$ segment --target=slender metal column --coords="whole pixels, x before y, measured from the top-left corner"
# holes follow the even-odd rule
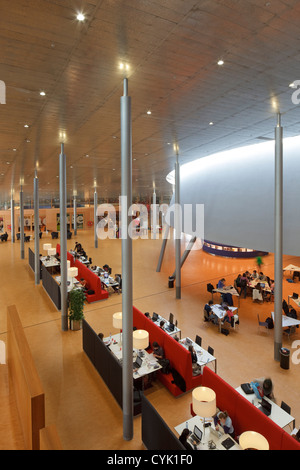
[[[59,158],[59,178],[60,200],[60,257],[61,279],[61,326],[63,331],[68,331],[68,309],[67,302],[68,298],[67,287],[67,218],[66,209],[67,205],[66,196],[66,156],[64,153],[64,143],[61,143],[61,152]]]
[[[94,247],[97,248],[98,248],[98,244],[97,229],[98,218],[97,217],[97,210],[98,198],[96,189],[95,188],[94,195]]]
[[[178,158],[178,149],[176,152],[175,175],[175,224],[174,222],[176,236],[175,241],[175,253],[176,275],[176,283],[175,281],[176,289],[176,299],[181,299],[181,228],[180,205],[180,168]]]
[[[131,97],[128,96],[128,81],[125,77],[123,85],[123,95],[120,100],[121,126],[121,226],[122,248],[122,325],[123,335],[122,339],[123,349],[123,389],[122,393],[123,403],[123,438],[128,441],[133,438],[133,384],[132,373],[133,351],[133,309],[132,276],[132,240],[128,233],[128,228],[131,218],[129,215],[129,209],[132,204],[132,146],[131,123]]]
[[[278,113],[277,124],[275,131],[275,219],[274,223],[275,239],[274,280],[275,284],[274,297],[274,359],[278,361],[280,360],[280,349],[282,345],[282,288],[283,266],[282,256],[283,254],[283,246],[282,242],[283,238],[283,146],[282,142],[283,136],[283,130],[281,126],[281,115]]]
[[[24,207],[23,190],[21,185],[20,196],[20,247],[21,259],[24,259],[25,256],[24,251]]]
[[[155,189],[154,189],[152,201],[152,238],[155,239],[156,239],[157,227],[157,215],[156,198],[156,194]]]
[[[12,194],[11,199],[11,242],[14,243],[15,243],[15,203]]]
[[[74,195],[73,198],[73,208],[74,224],[74,236],[78,235],[77,234],[77,202],[76,195]]]
[[[163,238],[161,250],[159,258],[158,263],[156,270],[156,272],[160,272],[165,251],[168,238],[170,229],[170,227],[167,223],[165,226],[165,228],[163,231]]]
[[[34,183],[34,236],[35,258],[35,283],[37,286],[40,282],[40,268],[39,245],[39,182],[37,174],[37,172],[35,172]]]
[[[181,269],[183,265],[191,251],[194,244],[195,244],[197,237],[195,236],[190,240],[188,245],[181,259],[181,265],[180,263]],[[176,269],[172,275],[172,277],[176,278]]]

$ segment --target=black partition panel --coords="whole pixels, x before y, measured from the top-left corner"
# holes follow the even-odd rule
[[[142,440],[147,450],[186,450],[177,437],[168,426],[154,407],[144,395],[142,395]]]
[[[110,365],[112,357],[111,353],[105,344],[97,337],[95,340],[95,355],[93,364],[100,375],[105,382],[108,387],[111,388],[110,383]]]
[[[82,324],[82,335],[83,349],[93,364],[95,363],[95,344],[94,335],[96,334],[89,324],[87,323],[85,319],[83,319]]]
[[[60,287],[58,284],[45,267],[46,266],[42,265],[42,283],[44,288],[53,302],[57,309],[60,310],[61,308],[61,296]]]
[[[29,248],[28,249],[28,257],[29,265],[33,271],[34,273],[35,271],[35,255],[33,251]]]

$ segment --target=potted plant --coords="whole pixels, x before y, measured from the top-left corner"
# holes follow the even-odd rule
[[[81,329],[82,325],[82,320],[84,317],[83,309],[84,305],[85,297],[84,291],[80,289],[73,288],[69,293],[69,312],[70,326],[71,330],[77,330]]]

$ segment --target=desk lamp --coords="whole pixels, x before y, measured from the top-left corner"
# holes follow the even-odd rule
[[[43,250],[48,252],[48,250],[52,248],[52,244],[51,244],[45,243],[47,244],[43,244]]]
[[[113,327],[120,330],[120,337],[119,344],[122,345],[122,312],[117,312],[113,314]]]
[[[144,349],[148,348],[149,344],[149,335],[148,331],[144,330],[135,330],[133,333],[133,347],[134,349],[138,349],[140,351]],[[141,356],[140,352],[139,355]]]
[[[192,404],[194,413],[200,417],[204,418],[203,431],[204,436],[205,434],[205,418],[213,417],[216,413],[216,396],[215,392],[211,389],[206,387],[198,387],[193,390],[192,395]]]
[[[48,256],[54,256],[56,253],[56,249],[55,248],[51,248],[49,249],[48,250]]]
[[[240,435],[239,442],[240,447],[244,450],[251,450],[249,449],[258,450],[269,450],[269,444],[266,438],[262,435],[256,432],[252,431],[246,431]]]
[[[78,276],[78,268],[76,267],[71,267],[69,268],[68,269],[68,278],[69,276],[72,280],[71,283],[72,289],[74,285],[74,277]]]

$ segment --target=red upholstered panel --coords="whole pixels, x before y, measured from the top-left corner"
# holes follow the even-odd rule
[[[138,329],[146,329],[147,331],[147,328],[145,328],[146,319],[145,315],[141,312],[135,307],[133,305],[133,326],[137,328]]]
[[[204,367],[202,381],[202,385],[210,388],[215,391],[216,395],[217,407],[223,411],[227,411],[233,422],[235,428],[236,414],[236,401],[237,395],[239,395],[237,391],[214,372],[207,366]]]
[[[286,432],[284,431],[282,435],[282,439],[281,450],[300,450],[300,443],[294,438]]]
[[[164,344],[165,357],[169,359],[171,363],[171,367],[174,367],[185,380],[186,381],[187,389],[189,388],[188,385],[190,382],[192,374],[192,363],[191,356],[190,352],[186,349],[179,343],[173,338],[169,335],[166,334]]]
[[[60,244],[57,244],[56,248],[56,252],[60,255]]]
[[[74,259],[73,255],[70,254],[72,253],[67,252],[67,260],[71,261],[70,262],[70,266],[73,267],[74,265]]]
[[[280,450],[282,441],[283,430],[269,418],[265,415],[240,394],[238,394],[237,401],[237,413],[235,427],[237,436],[246,431],[255,431],[263,435],[269,441],[270,450]]]

